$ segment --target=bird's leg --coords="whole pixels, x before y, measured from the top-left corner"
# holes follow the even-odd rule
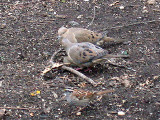
[[[92,68],[88,67],[83,71],[86,72],[91,71],[91,69]],[[75,70],[79,71],[85,69],[83,68],[75,68]]]
[[[83,71],[86,72],[87,72],[91,70],[90,67],[86,67],[88,68]],[[85,69],[83,68],[75,68],[75,70],[79,71]]]
[[[79,71],[83,69],[81,68],[75,68],[75,70]]]
[[[91,68],[89,67],[87,67],[87,69],[83,71],[86,72],[91,71]]]

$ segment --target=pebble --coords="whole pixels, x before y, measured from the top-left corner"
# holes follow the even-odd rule
[[[79,23],[74,21],[70,21],[69,24],[73,26],[78,26],[79,24]]]
[[[52,55],[50,52],[44,51],[43,50],[42,54],[44,57],[48,57]]]
[[[118,7],[122,10],[123,8],[124,10],[124,6],[123,6]]]
[[[77,18],[79,19],[83,17],[83,15],[79,15]]]
[[[2,87],[2,82],[4,81],[0,81],[0,87]]]
[[[156,0],[148,0],[147,3],[151,5],[155,4],[156,2]]]
[[[65,15],[55,15],[55,17],[59,18],[63,18],[64,19],[68,17]]]
[[[81,112],[77,112],[76,115],[79,116],[81,115]]]
[[[6,27],[6,23],[2,23],[0,27],[2,29]]]
[[[145,6],[144,5],[142,13],[148,13],[147,7]]]
[[[121,116],[125,115],[125,112],[122,111],[118,111],[118,115]]]

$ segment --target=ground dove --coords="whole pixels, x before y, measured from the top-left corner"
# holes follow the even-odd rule
[[[92,65],[96,63],[98,63],[102,61],[107,59],[108,58],[126,57],[128,57],[128,55],[116,55],[108,54],[108,52],[100,47],[91,43],[87,42],[77,43],[72,43],[70,40],[66,39],[62,39],[62,43],[66,51],[67,55],[68,56],[64,58],[64,63],[69,63],[75,65],[76,65],[82,68],[91,66]]]
[[[120,39],[116,39],[102,35],[101,33],[97,33],[87,29],[81,28],[68,28],[68,29],[65,27],[61,27],[58,31],[58,35],[61,40],[64,38],[68,39],[69,40],[73,43],[89,42],[91,43],[100,45],[105,42],[116,42],[118,43],[126,41],[127,40]]]

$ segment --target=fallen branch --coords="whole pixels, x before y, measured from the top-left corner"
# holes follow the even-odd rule
[[[49,61],[50,65],[49,65],[46,67],[45,68],[41,73],[42,77],[43,76],[48,72],[52,70],[53,68],[57,68],[63,65],[64,64],[61,64],[53,62],[53,61],[55,58],[55,57],[62,49],[61,48],[58,50],[52,55],[50,60]]]
[[[51,57],[51,58],[49,62],[52,64],[54,63],[53,60],[54,62],[55,56],[63,49],[61,48],[57,50]]]
[[[27,110],[39,110],[41,108],[27,108],[15,107],[0,107],[0,109],[14,109]]]
[[[86,80],[94,86],[97,86],[99,84],[95,82],[90,78],[88,77],[76,70],[70,67],[68,67],[63,65],[62,68],[62,69],[67,70],[77,75]]]
[[[86,28],[87,28],[91,25],[92,25],[95,18],[95,10],[96,6],[94,6],[93,11],[94,11],[94,15],[92,21],[90,22]]]
[[[59,68],[60,67],[65,70],[67,70],[73,73],[86,80],[94,86],[97,86],[97,83],[96,83],[91,79],[78,71],[70,67],[64,66],[69,64],[64,64],[54,63],[52,60],[52,64],[46,67],[45,70],[43,70],[41,74],[43,77],[46,73],[55,68]]]
[[[152,21],[139,22],[134,23],[120,26],[110,27],[112,28],[106,28],[102,30],[107,30],[119,28],[131,26],[142,24],[144,24],[156,22],[160,22],[160,20],[150,20]]]
[[[48,72],[55,68],[60,68],[58,67],[65,65],[63,64],[55,63],[52,61],[51,65],[49,65],[46,67],[45,68],[41,73],[42,77],[43,76]]]

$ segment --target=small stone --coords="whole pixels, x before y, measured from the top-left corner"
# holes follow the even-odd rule
[[[77,112],[76,115],[79,116],[81,115],[81,112]]]
[[[54,9],[49,9],[49,11],[54,11]]]
[[[122,103],[125,103],[126,101],[127,100],[122,100]]]
[[[151,5],[155,4],[156,2],[156,0],[148,0],[147,3]]]
[[[120,112],[119,110],[118,115],[121,116],[125,115],[125,112],[121,111]]]
[[[65,15],[55,15],[55,17],[59,18],[63,18],[64,19],[68,17]]]
[[[16,5],[20,3],[20,1],[15,1],[15,3]]]
[[[2,87],[2,82],[4,81],[0,81],[0,87]]]
[[[126,51],[121,51],[122,54],[127,55],[128,55],[128,52]]]
[[[69,24],[73,26],[78,26],[79,24],[79,23],[74,21],[70,21]]]
[[[124,10],[124,6],[123,6],[118,7],[122,10],[123,8]]]
[[[147,11],[146,5],[145,7],[144,5],[142,13],[148,13],[148,9]]]
[[[123,81],[122,83],[123,83],[125,87],[130,87],[131,85],[130,86],[130,81],[126,79],[126,80]]]
[[[54,98],[58,98],[58,95],[53,91],[52,91]]]
[[[142,13],[148,13],[148,10],[143,10]]]
[[[60,115],[55,115],[56,118],[60,117],[58,116]]]
[[[83,15],[79,15],[77,18],[79,19],[83,17]]]
[[[46,108],[44,108],[44,113],[50,113],[50,112],[52,108],[50,107]]]
[[[33,117],[34,115],[34,113],[30,113],[30,116]]]
[[[143,9],[146,9],[148,7],[144,6]]]
[[[52,55],[50,52],[44,51],[42,53],[43,58],[44,57],[48,57]]]
[[[12,13],[8,13],[8,15],[12,15]]]
[[[1,29],[2,27],[2,29],[6,27],[6,23],[2,23],[0,27]]]

